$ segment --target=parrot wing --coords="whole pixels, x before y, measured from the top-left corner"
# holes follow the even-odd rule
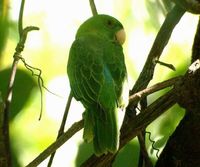
[[[85,108],[97,102],[99,90],[103,83],[103,62],[102,55],[103,53],[97,50],[97,51],[90,46],[88,42],[92,42],[86,38],[82,39],[83,38],[79,39],[76,39],[72,45],[69,56],[68,63],[67,72],[68,70],[68,76],[70,80],[70,84],[72,91],[73,94],[76,99],[82,102]]]
[[[120,44],[115,42],[111,42],[108,44],[108,48],[113,48],[111,49],[107,49],[105,50],[104,59],[109,69],[113,79],[115,83],[115,90],[117,98],[118,107],[123,108],[125,108],[128,104],[129,91],[127,79],[127,73],[124,56],[123,51],[123,50]],[[105,56],[108,55],[110,56]]]

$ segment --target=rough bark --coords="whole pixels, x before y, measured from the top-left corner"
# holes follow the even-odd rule
[[[177,87],[176,95],[178,104],[182,107],[186,109],[186,114],[177,127],[175,131],[169,139],[166,145],[157,162],[155,167],[199,167],[200,165],[200,95],[200,61],[198,60],[191,65],[189,70],[185,77],[184,76],[184,81],[175,87],[175,90]]]
[[[176,95],[178,104],[186,110],[186,114],[179,124],[175,131],[169,139],[166,145],[157,162],[155,167],[199,167],[200,165],[200,59],[199,61],[200,55],[200,20],[197,27],[197,32],[196,32],[192,49],[192,62],[193,62],[185,76],[183,82],[178,84],[176,87]]]

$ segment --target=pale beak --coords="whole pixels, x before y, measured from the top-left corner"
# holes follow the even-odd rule
[[[117,32],[115,35],[118,42],[122,45],[124,44],[122,43],[124,43],[126,38],[126,34],[124,30],[125,29],[121,29],[118,31]]]

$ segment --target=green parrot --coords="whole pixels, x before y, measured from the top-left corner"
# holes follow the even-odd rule
[[[97,156],[108,153],[109,152],[114,153],[118,150],[119,142],[119,129],[120,127],[118,119],[118,114],[128,105],[128,99],[127,74],[122,46],[125,40],[125,33],[122,25],[116,18],[106,15],[96,15],[85,21],[78,29],[75,40],[72,45],[69,54],[67,69],[69,79],[72,93],[76,100],[81,101],[86,110],[83,115],[84,121],[84,126],[83,139],[87,142],[93,141],[94,151]]]

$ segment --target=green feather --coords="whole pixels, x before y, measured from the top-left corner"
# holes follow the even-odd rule
[[[94,119],[92,113],[94,111],[87,110],[83,113],[84,123],[84,127],[83,138],[86,143],[87,141],[87,143],[92,141],[94,137]]]

